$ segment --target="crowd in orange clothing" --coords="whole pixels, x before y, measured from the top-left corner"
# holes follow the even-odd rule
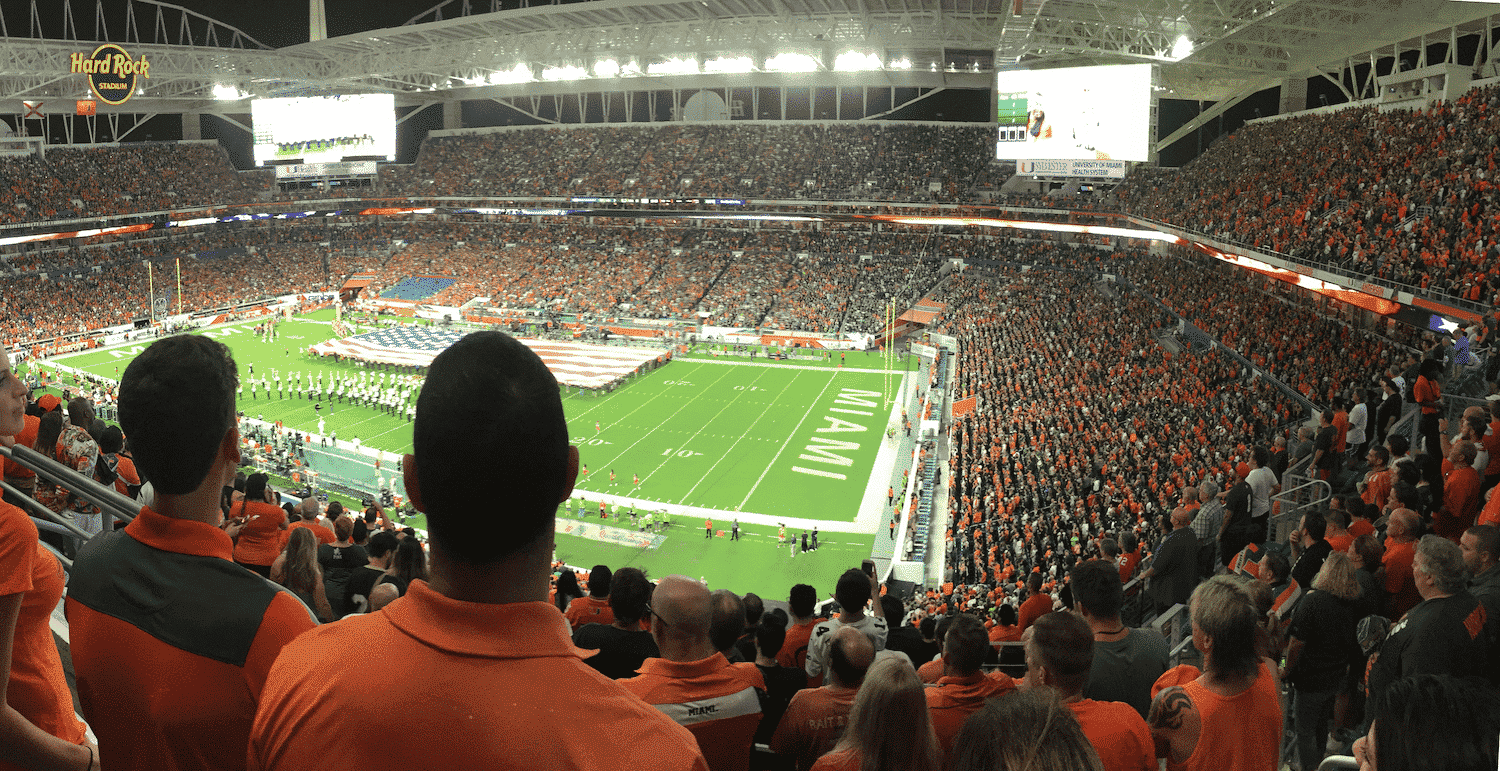
[[[1493,305],[1500,293],[1500,252],[1494,223],[1499,193],[1493,180],[1500,152],[1493,138],[1500,127],[1500,87],[1488,86],[1423,110],[1382,112],[1366,107],[1250,125],[1217,143],[1179,172],[1136,170],[1117,191],[1129,212],[1286,254],[1305,264],[1330,265],[1452,297]]]

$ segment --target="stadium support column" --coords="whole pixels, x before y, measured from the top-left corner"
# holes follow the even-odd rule
[[[184,113],[180,115],[182,138],[184,140],[196,140],[201,139],[201,130],[200,115],[196,113]]]
[[[443,129],[448,130],[462,128],[462,119],[461,102],[457,101],[448,101],[442,103],[442,109]]]
[[[1281,82],[1279,105],[1279,114],[1286,115],[1307,109],[1307,77],[1298,76],[1285,79]]]

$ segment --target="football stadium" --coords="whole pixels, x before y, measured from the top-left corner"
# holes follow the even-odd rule
[[[328,0],[19,0],[0,7],[0,458],[5,463],[0,532],[0,769],[600,768],[789,769],[1486,769],[1500,767],[1500,252],[1493,230],[1500,108],[1500,22],[1484,3],[1432,0],[1142,1],[401,0],[360,5]],[[535,729],[562,714],[593,721],[590,739]],[[398,740],[369,739],[396,704]]]

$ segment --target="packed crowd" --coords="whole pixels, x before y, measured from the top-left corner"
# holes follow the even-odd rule
[[[1129,212],[1288,255],[1305,264],[1330,265],[1444,295],[1493,305],[1500,295],[1500,252],[1491,223],[1498,196],[1494,181],[1500,108],[1500,88],[1489,86],[1423,110],[1382,112],[1372,106],[1249,125],[1218,143],[1178,172],[1136,171],[1117,191]]]
[[[693,769],[1081,769],[1220,768],[1226,756],[1251,769],[1278,769],[1287,727],[1299,768],[1313,768],[1324,755],[1323,734],[1382,771],[1492,768],[1500,705],[1493,681],[1500,586],[1500,531],[1484,525],[1463,530],[1461,543],[1420,534],[1423,512],[1406,510],[1405,478],[1395,484],[1383,557],[1357,494],[1301,519],[1289,558],[1269,544],[1251,579],[1223,574],[1200,582],[1194,528],[1218,507],[1240,513],[1236,496],[1274,472],[1257,446],[1250,472],[1227,468],[1277,406],[1210,357],[1165,357],[1148,339],[1156,305],[1094,289],[1089,278],[1065,272],[1005,270],[953,280],[948,319],[972,356],[958,368],[960,392],[983,391],[985,406],[954,429],[953,495],[989,501],[957,509],[977,544],[1001,554],[1025,588],[993,607],[976,602],[974,584],[933,587],[906,605],[866,569],[842,573],[821,613],[814,586],[790,586],[785,610],[678,575],[651,581],[639,570],[598,565],[581,575],[553,561],[557,501],[568,499],[577,467],[555,381],[530,349],[497,332],[474,333],[434,360],[416,414],[414,451],[402,469],[430,528],[426,544],[372,507],[359,516],[309,498],[283,505],[263,474],[238,477],[239,456],[219,449],[234,437],[235,369],[222,344],[203,337],[170,337],[151,346],[125,371],[116,400],[146,503],[125,528],[93,538],[77,551],[65,599],[79,702],[98,745],[77,720],[48,631],[48,617],[63,593],[62,572],[21,510],[0,504],[0,598],[37,611],[9,616],[11,705],[3,721],[32,727],[2,757],[23,767],[103,768],[138,758],[171,758],[182,768],[299,768],[328,756],[355,765],[495,767],[524,756],[532,767],[595,767],[622,754],[648,753],[654,767]],[[1163,606],[1187,601],[1199,665],[1172,667],[1164,638],[1123,623],[1124,585],[1142,551],[1151,551],[1149,594]],[[510,725],[538,714],[587,714],[598,730],[572,740],[528,731],[480,731],[454,743],[454,720]],[[402,742],[383,744],[338,726],[363,726],[405,704]],[[1408,587],[1418,596],[1402,623],[1368,635],[1353,623],[1365,613],[1389,613]],[[329,650],[381,650],[384,677],[373,700],[367,662],[327,656]],[[71,408],[59,453],[92,439],[89,415]],[[1240,478],[1224,502],[1190,484],[1228,472]],[[171,596],[189,615],[140,612],[140,596]],[[31,422],[6,409],[0,431],[21,441]],[[1025,655],[995,670],[995,642],[1017,642]],[[6,405],[27,406],[26,388],[4,370]],[[497,539],[492,490],[512,491]],[[1341,714],[1332,708],[1345,691],[1369,697]],[[196,676],[174,688],[144,688],[185,670]],[[1170,535],[1142,518],[1170,514]],[[1082,469],[1112,452],[1109,468]],[[1441,728],[1444,742],[1414,741]],[[122,434],[101,431],[100,448]],[[1178,579],[1186,548],[1189,581]],[[1385,559],[1384,579],[1367,569]],[[14,688],[38,680],[57,688]]]

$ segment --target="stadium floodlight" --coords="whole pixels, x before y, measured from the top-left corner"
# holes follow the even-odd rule
[[[754,68],[753,61],[750,57],[742,56],[738,57],[720,57],[704,62],[704,71],[712,73],[745,73],[752,72]]]
[[[215,84],[212,89],[213,99],[220,101],[235,101],[244,97],[235,86],[223,84]]]
[[[674,57],[665,61],[650,64],[647,69],[647,73],[651,75],[663,75],[696,74],[700,72],[699,63],[694,59],[689,58],[685,59]]]
[[[906,57],[902,57],[901,59],[890,62],[888,66],[890,69],[897,70],[908,70],[912,69],[912,63],[910,59]]]
[[[604,78],[619,76],[621,68],[618,62],[612,59],[597,61],[593,68],[595,77]]]
[[[642,74],[642,70],[639,64],[635,61],[631,61],[621,67],[620,72],[621,76],[638,76]]]
[[[588,77],[588,72],[584,68],[572,65],[567,66],[543,68],[541,75],[542,79],[548,81],[568,81],[584,79]]]
[[[1179,61],[1186,58],[1192,54],[1195,48],[1193,41],[1185,34],[1178,37],[1168,57],[1172,61]]]
[[[849,51],[836,56],[834,67],[835,71],[865,71],[881,69],[881,62],[879,57],[873,53],[862,54],[854,51]]]
[[[805,54],[791,53],[781,53],[766,60],[765,70],[773,72],[815,72],[818,68],[818,60],[811,56]]]
[[[524,64],[517,64],[513,69],[506,71],[500,71],[492,72],[488,77],[488,82],[492,85],[521,83],[533,81],[534,77],[530,69]]]

